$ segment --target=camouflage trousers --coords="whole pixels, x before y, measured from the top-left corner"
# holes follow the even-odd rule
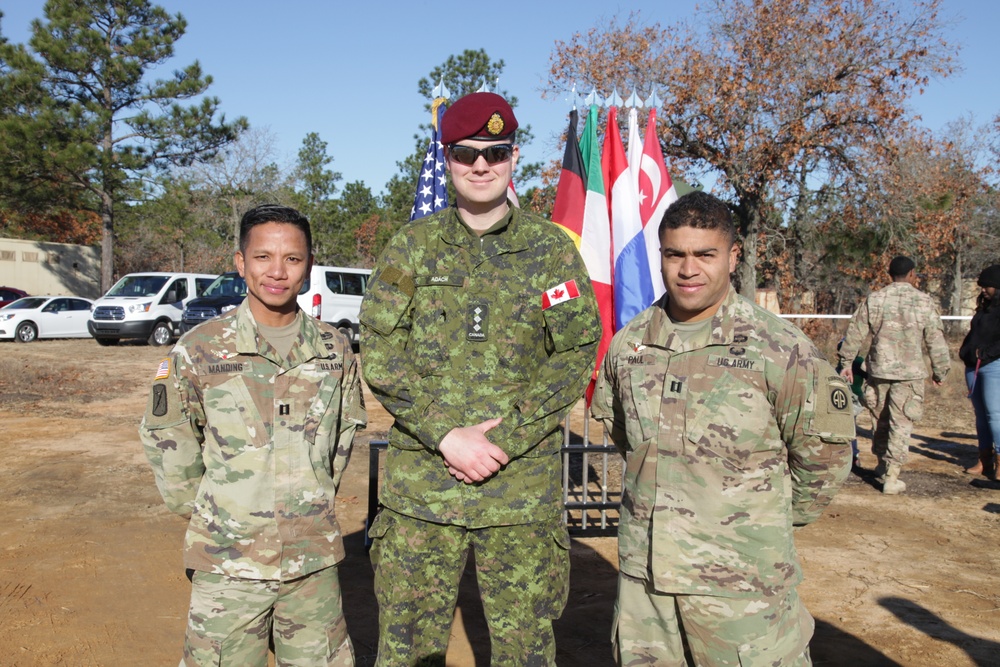
[[[811,665],[808,646],[814,630],[814,621],[801,602],[795,589],[774,597],[738,598],[666,594],[657,592],[645,581],[621,573],[612,629],[612,643],[617,664],[622,667],[686,667],[690,664],[699,667],[806,667]]]
[[[561,520],[477,529],[430,523],[383,509],[368,532],[373,541],[371,556],[375,574],[375,591],[379,606],[379,642],[377,667],[444,666],[460,581],[470,551],[474,553],[478,586],[491,637],[491,666],[496,667],[547,667],[555,665],[555,645],[552,621],[560,616],[566,604],[569,587],[569,536]]]
[[[286,582],[230,578],[224,575],[196,571],[193,576],[191,604],[181,667],[207,666],[264,667],[268,664],[269,645],[272,640],[276,666],[301,667],[354,666],[354,655],[342,610],[338,568],[332,566],[297,579]]]
[[[915,423],[921,419],[923,414],[924,380],[886,380],[875,378],[869,378],[864,390],[865,402],[871,414],[874,428],[872,439],[872,450],[881,462],[904,465],[908,458],[911,432]]]

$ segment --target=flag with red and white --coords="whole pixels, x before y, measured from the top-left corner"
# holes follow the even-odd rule
[[[542,293],[542,309],[545,310],[553,306],[580,297],[579,291],[575,280],[571,280],[560,284]]]
[[[610,107],[603,149],[602,164],[611,222],[614,263],[613,268],[613,299],[615,315],[615,331],[620,330],[633,317],[651,304],[654,298],[645,240],[640,215],[636,182],[628,163],[617,120],[617,107]],[[633,109],[630,120],[631,129],[638,123]]]
[[[666,210],[678,197],[665,163],[656,128],[656,107],[650,109],[638,176],[639,192],[639,208],[654,293],[654,300],[659,298],[665,291],[660,274],[660,246],[658,234],[659,225]]]

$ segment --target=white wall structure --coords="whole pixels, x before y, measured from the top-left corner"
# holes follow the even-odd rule
[[[100,296],[100,250],[98,246],[91,246],[0,238],[0,286],[12,287],[24,290],[33,295],[74,295],[93,299]]]

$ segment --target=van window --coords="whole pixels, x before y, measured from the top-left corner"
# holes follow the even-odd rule
[[[169,287],[161,302],[162,304],[179,302],[184,300],[188,297],[187,278],[178,278]]]
[[[326,273],[326,282],[330,291],[335,294],[339,294],[357,296],[363,296],[365,287],[364,282],[364,276],[360,274],[346,273],[330,271]]]
[[[344,286],[344,293],[350,295],[363,296],[365,291],[364,276],[360,274],[342,274]]]

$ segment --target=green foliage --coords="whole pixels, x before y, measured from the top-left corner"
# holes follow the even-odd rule
[[[45,20],[34,20],[29,44],[37,59],[21,46],[0,45],[0,72],[3,76],[4,108],[18,110],[3,116],[0,130],[0,176],[4,181],[24,178],[26,189],[43,183],[90,194],[84,202],[102,218],[102,290],[110,287],[114,269],[114,208],[125,200],[133,182],[154,170],[188,165],[211,157],[247,127],[244,118],[229,123],[217,112],[219,101],[213,97],[202,97],[200,102],[185,107],[178,102],[203,96],[211,83],[197,62],[175,71],[169,78],[150,80],[150,71],[173,57],[175,42],[185,33],[186,20],[144,0],[47,0],[44,9]],[[38,91],[26,88],[33,81]]]
[[[342,179],[342,175],[327,168],[334,160],[327,153],[328,144],[320,138],[319,133],[311,132],[303,140],[303,144],[298,153],[298,161],[295,173],[299,186],[299,192],[309,206],[319,206],[331,198],[336,190],[336,183]]]
[[[211,225],[212,218],[203,216],[205,193],[195,182],[171,175],[158,179],[152,192],[145,194],[138,202],[119,207],[116,234],[120,242],[117,253],[118,273],[155,270],[217,273],[232,269],[232,251],[229,241],[229,225]]]

